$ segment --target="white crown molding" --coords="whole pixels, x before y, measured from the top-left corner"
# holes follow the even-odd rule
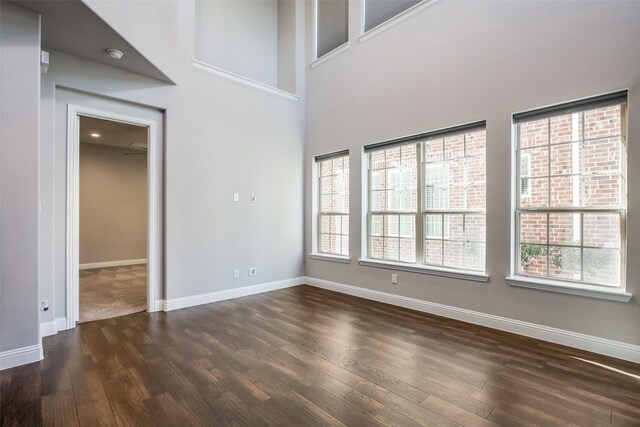
[[[104,268],[123,266],[137,265],[142,264],[147,264],[147,259],[137,259],[123,260],[100,262],[80,264],[79,267],[80,270]]]
[[[192,62],[194,67],[222,77],[248,86],[295,101],[300,100],[300,96],[291,93],[269,85],[220,68],[195,59]]]
[[[37,362],[43,359],[43,349],[41,344],[34,345],[11,350],[5,351],[0,353],[0,370],[4,370],[10,368],[27,364]]]
[[[225,290],[204,294],[167,300],[163,302],[162,307],[163,311],[169,311],[221,301],[246,296],[287,288],[300,285],[305,282],[301,276],[296,278],[288,279],[260,284],[253,285]]]
[[[575,332],[522,321],[465,309],[383,292],[305,276],[305,283],[312,286],[411,309],[427,313],[454,319],[542,340],[638,363],[640,359],[640,346]]]

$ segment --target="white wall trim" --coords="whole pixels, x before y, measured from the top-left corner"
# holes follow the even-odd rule
[[[61,318],[57,318],[51,321],[41,323],[40,328],[41,333],[41,337],[44,337],[54,335],[58,332],[68,329],[67,326],[67,320],[65,316]]]
[[[164,301],[163,307],[164,311],[169,311],[221,301],[246,296],[292,287],[304,284],[304,280],[301,276],[296,278],[288,279],[230,289],[204,294],[172,299]]]
[[[239,83],[271,93],[288,99],[296,101],[300,100],[300,96],[291,93],[269,85],[243,76],[206,63],[198,60],[192,60],[194,67]]]
[[[312,61],[309,65],[312,69],[316,67],[322,63],[332,58],[349,49],[352,44],[348,41],[328,52],[322,56]]]
[[[364,258],[358,260],[358,263],[363,266],[390,269],[422,274],[426,274],[472,281],[481,282],[487,282],[489,279],[489,274],[467,270],[459,270],[425,265],[421,264],[413,264],[375,259]]]
[[[37,362],[43,359],[43,349],[41,344],[35,345],[10,350],[0,353],[0,370],[3,370],[22,365]]]
[[[156,289],[160,289],[160,284],[162,269],[160,262],[162,251],[162,225],[160,217],[163,208],[160,197],[162,188],[162,183],[158,176],[158,172],[162,169],[162,155],[157,138],[157,128],[163,124],[157,121],[78,105],[69,104],[67,111],[67,141],[66,238],[66,329],[73,329],[79,319],[79,251],[79,135],[80,116],[91,117],[148,127],[148,141],[147,191],[148,199],[147,225],[148,269],[147,292],[147,308],[149,312],[155,311]]]
[[[546,291],[576,295],[593,298],[609,300],[621,302],[629,302],[633,295],[620,288],[607,288],[603,286],[596,286],[578,283],[565,282],[515,275],[506,277],[507,283],[511,286],[527,288]]]
[[[80,264],[79,266],[79,270],[102,268],[114,267],[121,266],[126,266],[143,264],[147,264],[147,258],[143,259],[139,259],[121,260],[101,262],[90,263]]]
[[[305,283],[312,286],[411,309],[458,320],[530,337],[588,351],[635,362],[640,362],[640,346],[607,339],[537,324],[431,302],[350,285],[343,284],[305,276]]]

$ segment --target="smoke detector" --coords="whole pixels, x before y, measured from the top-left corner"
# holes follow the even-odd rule
[[[106,50],[108,51],[107,52],[112,58],[117,59],[121,59],[123,55],[123,52],[119,50],[111,48]]]

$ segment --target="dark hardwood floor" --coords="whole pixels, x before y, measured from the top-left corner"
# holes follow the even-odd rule
[[[165,313],[141,313],[79,325],[76,329],[44,339],[45,361],[1,372],[1,422],[3,426],[22,425],[284,425],[288,426],[325,425],[373,426],[380,425],[503,425],[507,426],[640,425],[640,365],[599,356],[540,341],[305,286]],[[610,370],[576,358],[585,359],[616,368],[631,375]]]

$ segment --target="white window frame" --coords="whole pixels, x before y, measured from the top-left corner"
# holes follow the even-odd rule
[[[512,190],[511,251],[510,274],[506,279],[509,285],[514,286],[623,302],[627,302],[631,299],[632,295],[626,291],[626,221],[627,199],[626,185],[627,175],[628,112],[626,97],[626,91],[624,91],[625,101],[618,103],[624,105],[621,120],[621,141],[624,151],[621,156],[621,206],[614,208],[599,208],[579,207],[557,208],[552,207],[542,208],[521,208],[520,203],[522,188],[520,178],[522,162],[519,137],[519,129],[514,114],[512,129]],[[520,247],[520,230],[519,215],[526,212],[552,213],[574,213],[582,216],[586,213],[620,213],[620,283],[617,287],[570,279],[542,277],[520,274],[519,269],[521,252]],[[547,117],[551,117],[568,114],[571,105],[577,105],[573,108],[578,112],[599,108],[598,100],[623,96],[619,92],[567,103],[563,111],[563,104],[542,108],[541,111],[548,110]],[[580,249],[584,250],[584,242],[581,241]],[[529,157],[529,171],[531,171],[531,166]],[[581,231],[585,225],[581,224]],[[546,246],[551,246],[547,241]],[[530,195],[530,183],[528,189]]]
[[[358,261],[360,265],[434,275],[481,282],[489,281],[489,275],[486,271],[487,262],[485,258],[485,271],[478,271],[436,266],[424,263],[424,253],[422,249],[424,245],[424,216],[431,212],[426,209],[423,202],[425,195],[424,174],[423,143],[427,138],[437,135],[447,136],[486,128],[486,123],[482,121],[411,136],[363,147],[362,156],[362,222],[361,257]],[[405,144],[418,144],[417,163],[417,210],[409,212],[397,212],[393,211],[375,212],[370,210],[371,189],[369,185],[370,181],[369,158],[369,150],[378,145],[398,145]],[[414,215],[416,232],[416,263],[404,262],[370,258],[369,253],[371,246],[371,226],[370,217],[375,214],[394,215]],[[446,211],[446,214],[454,214],[458,211]],[[470,211],[465,213],[475,213]]]
[[[313,163],[312,172],[312,249],[309,258],[342,263],[348,263],[352,260],[349,255],[321,252],[320,248],[321,230],[321,215],[335,215],[346,216],[349,220],[349,231],[348,235],[350,236],[351,223],[350,214],[350,193],[349,189],[350,183],[350,179],[346,182],[348,198],[347,203],[348,209],[347,213],[342,212],[338,213],[327,212],[322,213],[320,209],[320,199],[322,195],[321,191],[320,182],[321,176],[319,170],[321,161],[327,160],[340,157],[346,157],[345,162],[350,162],[349,149],[316,156],[312,160]],[[348,251],[350,254],[351,246],[351,238],[349,238],[349,246]]]

